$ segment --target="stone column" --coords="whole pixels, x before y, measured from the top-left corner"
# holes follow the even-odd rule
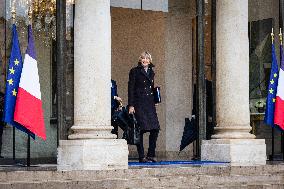
[[[216,11],[216,84],[216,105],[217,127],[215,127],[215,133],[210,141],[202,140],[201,157],[204,160],[225,161],[237,165],[248,165],[265,164],[266,160],[266,148],[264,139],[253,139],[256,137],[248,132],[251,130],[250,122],[249,101],[249,52],[248,29],[248,0],[217,0]]]
[[[61,140],[59,144],[58,153],[58,170],[91,170],[114,169],[127,169],[128,165],[128,147],[126,141],[122,139],[116,139],[116,135],[111,134],[112,127],[110,118],[111,110],[110,92],[111,84],[111,29],[110,6],[110,0],[94,0],[90,1],[82,0],[76,0],[76,8],[74,32],[74,125],[71,127],[73,134],[69,135],[67,140]]]

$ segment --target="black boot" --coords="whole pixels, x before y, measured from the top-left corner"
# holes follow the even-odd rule
[[[155,157],[146,157],[147,161],[150,162],[154,163],[158,161],[157,160]]]
[[[139,163],[147,163],[148,161],[145,157],[143,158],[139,158]]]

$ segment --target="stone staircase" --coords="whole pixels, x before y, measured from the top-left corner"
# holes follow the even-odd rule
[[[224,188],[229,188],[236,189],[240,188],[255,189],[284,189],[284,165],[279,164],[277,165],[256,166],[246,167],[232,167],[227,165],[209,166],[176,166],[132,168],[125,170],[101,171],[65,171],[47,170],[43,171],[39,170],[28,170],[12,171],[2,170],[0,173],[0,189],[41,189],[45,188],[52,189],[86,189],[97,188],[101,189],[106,188],[160,188],[190,188],[194,189],[201,188],[207,189]]]

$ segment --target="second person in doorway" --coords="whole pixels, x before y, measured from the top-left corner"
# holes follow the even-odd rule
[[[116,81],[111,79],[111,116],[113,116],[115,112],[119,107],[120,103],[122,103],[122,99],[118,96],[117,87]],[[112,134],[116,134],[118,139],[118,125],[117,125],[113,122],[113,118],[112,121],[112,125],[114,128],[111,132]]]
[[[138,153],[139,157],[139,162],[156,162],[156,156],[155,152],[156,148],[156,143],[160,127],[156,111],[156,108],[153,95],[154,81],[155,74],[153,70],[152,58],[150,52],[144,51],[140,56],[138,61],[138,65],[130,70],[129,76],[128,89],[128,95],[129,113],[135,113],[136,119],[141,131],[140,134],[140,142],[137,146]],[[149,139],[149,146],[147,156],[144,155],[143,136],[145,132],[150,132]]]

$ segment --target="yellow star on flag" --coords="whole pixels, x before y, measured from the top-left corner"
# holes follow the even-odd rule
[[[272,87],[269,91],[272,95],[274,90],[273,91]]]
[[[18,65],[19,63],[19,61],[17,59],[14,61],[15,65]]]
[[[14,97],[15,96],[16,96],[17,93],[15,89],[14,88],[12,92]]]
[[[7,80],[9,84],[9,85],[13,85],[13,79],[12,78],[8,80]]]
[[[274,84],[274,80],[273,79],[269,82],[272,84]]]
[[[15,73],[15,69],[14,71],[13,66],[10,70],[9,68],[10,74],[14,74]]]
[[[277,76],[276,72],[274,75],[275,79]]]
[[[274,98],[271,100],[274,102],[277,100]]]

